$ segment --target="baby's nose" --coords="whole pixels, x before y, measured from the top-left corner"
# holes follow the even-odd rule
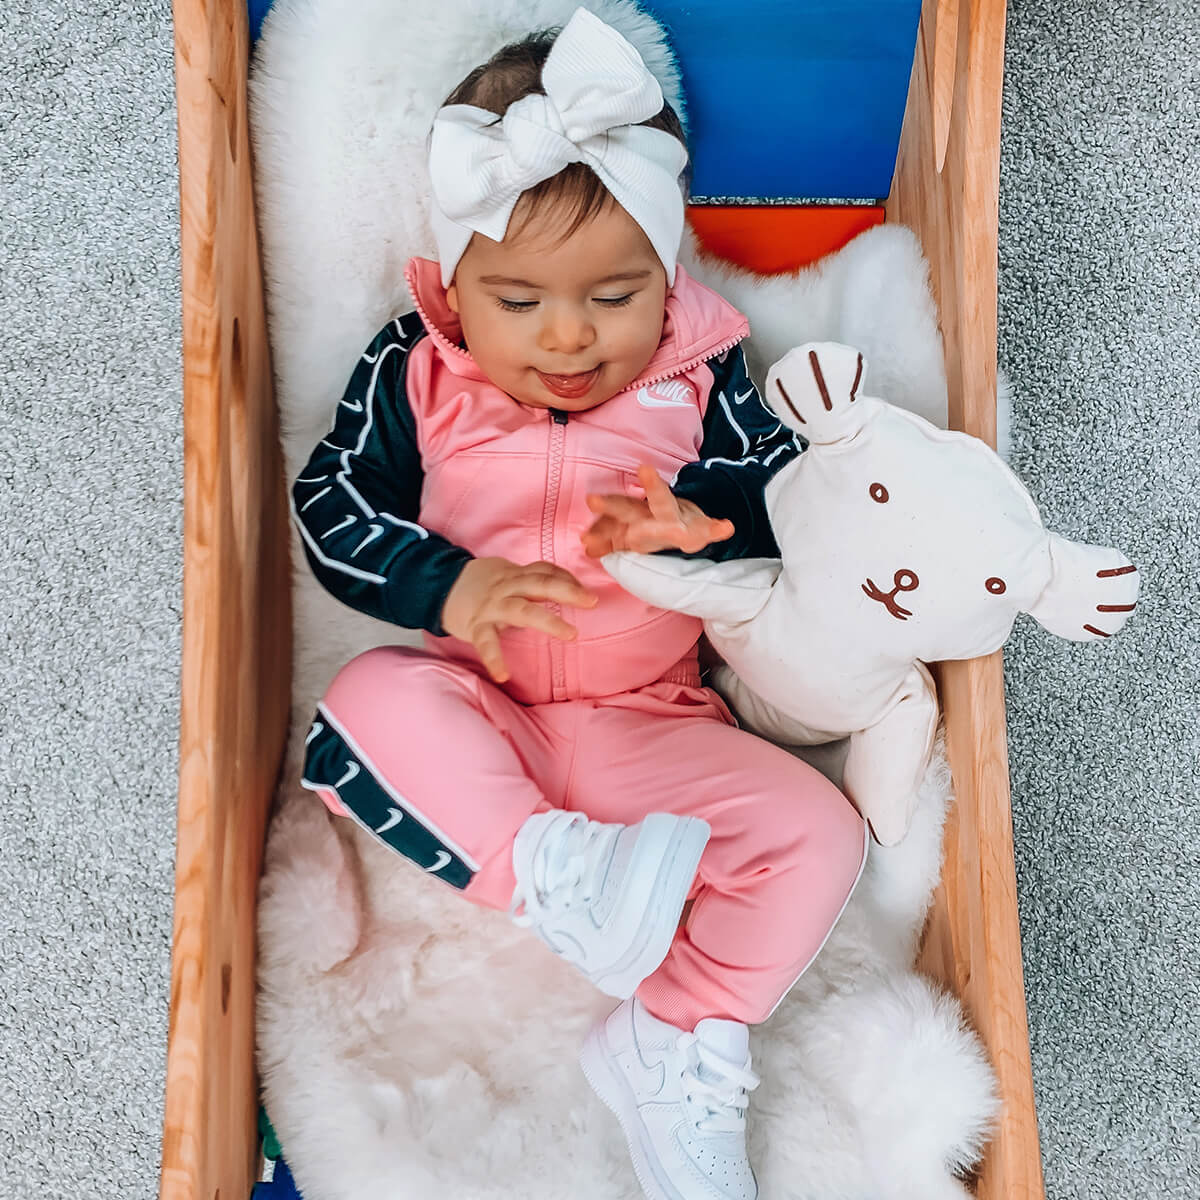
[[[541,348],[547,351],[565,354],[577,353],[591,345],[595,339],[595,328],[585,314],[567,310],[548,314],[542,326],[540,340]]]

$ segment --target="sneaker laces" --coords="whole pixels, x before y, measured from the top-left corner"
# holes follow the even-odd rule
[[[686,1052],[694,1047],[697,1059],[696,1070],[686,1069],[683,1074],[687,1100],[701,1109],[704,1114],[693,1121],[694,1127],[701,1133],[738,1133],[745,1130],[745,1111],[749,1105],[749,1092],[759,1087],[760,1079],[747,1065],[739,1066],[724,1059],[700,1041],[694,1033],[684,1033],[676,1040],[676,1049]]]
[[[544,836],[533,858],[531,879],[527,891],[517,884],[508,913],[515,925],[528,927],[563,913],[579,902],[587,904],[595,897],[614,844],[624,826],[589,821],[583,814],[574,814],[570,823],[555,836]]]

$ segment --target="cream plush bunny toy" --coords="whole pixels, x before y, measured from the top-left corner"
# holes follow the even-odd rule
[[[906,834],[918,785],[927,764],[938,718],[935,689],[923,663],[987,655],[1005,643],[1018,612],[1027,612],[1052,633],[1078,641],[1102,640],[1117,632],[1137,603],[1138,573],[1121,552],[1049,534],[1027,490],[993,451],[977,438],[938,429],[918,416],[862,393],[866,365],[857,350],[834,343],[812,343],[790,350],[768,373],[764,399],[781,421],[811,445],[770,480],[764,496],[782,559],[745,559],[722,562],[620,552],[605,556],[604,565],[626,589],[651,603],[701,617],[712,645],[725,660],[712,679],[745,726],[786,745],[816,744],[850,737],[843,784],[882,844],[895,844]]]

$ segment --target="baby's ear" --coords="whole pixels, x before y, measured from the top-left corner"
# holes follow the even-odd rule
[[[1048,536],[1051,562],[1051,575],[1047,586],[1028,611],[1041,625],[1054,634],[1071,640],[1084,641],[1102,640],[1118,632],[1136,606],[1139,587],[1138,571],[1119,550],[1072,541],[1051,532]]]

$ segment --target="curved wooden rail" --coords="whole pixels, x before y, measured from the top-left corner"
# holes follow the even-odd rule
[[[916,230],[930,260],[944,338],[951,425],[996,445],[997,254],[999,147],[1005,23],[1005,0],[925,0],[893,189],[886,206],[888,217]],[[938,675],[958,804],[946,828],[943,876],[925,937],[922,966],[962,999],[995,1065],[1005,1108],[976,1183],[982,1200],[1045,1200],[1032,1081],[1016,894],[1001,655],[986,658],[943,664]]]
[[[246,107],[247,20],[245,3],[178,0],[174,7],[179,138],[183,295],[185,511],[183,653],[176,887],[164,1129],[160,1194],[166,1200],[246,1200],[256,1176],[258,1095],[254,1067],[255,903],[265,825],[285,740],[290,688],[290,615],[286,497],[272,392],[252,187]]]

